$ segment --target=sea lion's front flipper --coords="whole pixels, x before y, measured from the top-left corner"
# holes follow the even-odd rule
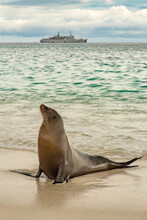
[[[67,164],[66,166],[64,162],[62,162],[59,167],[58,173],[56,177],[54,182],[53,183],[53,184],[62,183],[66,180],[68,179],[67,170]]]
[[[15,173],[16,173],[28,176],[32,177],[36,177],[32,175],[32,173],[27,172],[23,171],[11,170],[9,171]]]
[[[40,166],[39,167],[37,174],[35,176],[31,173],[23,171],[11,170],[9,171],[16,173],[28,176],[35,178],[39,178],[42,172],[43,172]]]
[[[35,177],[38,178],[40,177],[43,171],[40,166],[40,164],[38,170],[38,171]]]

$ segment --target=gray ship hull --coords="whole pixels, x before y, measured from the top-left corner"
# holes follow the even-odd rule
[[[39,43],[86,43],[87,41],[87,39],[71,40],[53,40],[47,39],[43,39],[39,41],[41,42]]]

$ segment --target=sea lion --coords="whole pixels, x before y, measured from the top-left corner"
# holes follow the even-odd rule
[[[135,158],[129,161],[125,162],[116,162],[104,157],[96,155],[91,155],[70,147],[67,136],[65,131],[64,126],[63,120],[59,113],[57,113],[54,109],[46,107],[43,103],[41,106],[40,104],[40,109],[43,119],[43,121],[39,131],[38,140],[38,148],[39,168],[37,173],[35,177],[38,179],[43,171],[47,177],[54,180],[53,184],[59,183],[63,183],[64,181],[68,182],[68,179],[74,177],[95,172],[108,170],[113,169],[120,168],[137,167],[135,166],[129,166],[129,165],[142,157]],[[23,172],[17,172],[19,173],[27,175],[34,177],[33,176],[31,173]],[[16,172],[18,171],[13,171]]]

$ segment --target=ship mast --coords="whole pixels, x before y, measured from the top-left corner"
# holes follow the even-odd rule
[[[70,30],[69,33],[71,37],[72,35],[71,31]]]

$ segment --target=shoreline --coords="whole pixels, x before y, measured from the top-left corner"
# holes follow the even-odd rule
[[[96,151],[90,152],[88,148],[88,150],[75,148],[76,149],[77,149],[86,153],[91,154],[96,154],[100,156],[107,157],[108,159],[117,161],[117,160],[121,162],[122,160],[124,163],[125,159],[127,162],[128,160],[133,158],[138,157],[138,158],[141,157],[146,160],[147,160],[147,153],[139,153],[129,152],[129,154],[127,153],[128,154],[121,153],[118,151],[116,149],[114,154],[113,148],[111,151],[107,151],[99,152],[99,153]],[[38,147],[34,148],[36,147],[16,147],[18,146],[10,147],[8,146],[4,147],[0,146],[0,149],[16,151],[24,151],[36,153],[38,152]]]
[[[60,185],[53,185],[51,180],[49,180],[43,175],[39,180],[26,176],[10,172],[10,170],[22,170],[31,172],[35,174],[38,168],[38,157],[37,153],[25,150],[15,150],[0,148],[0,195],[1,193],[0,202],[0,207],[1,219],[16,219],[28,219],[26,220],[35,219],[72,219],[70,220],[77,219],[107,219],[111,220],[118,219],[123,219],[136,220],[140,219],[144,220],[147,219],[147,212],[146,208],[147,204],[147,189],[146,185],[147,179],[146,173],[147,169],[147,161],[146,156],[134,163],[134,165],[140,165],[136,168],[112,170],[90,174],[70,179],[68,184],[64,183]]]

